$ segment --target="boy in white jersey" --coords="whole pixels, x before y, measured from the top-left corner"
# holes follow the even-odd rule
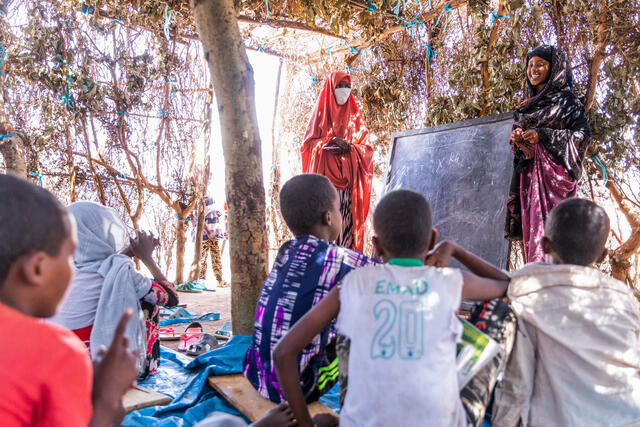
[[[350,338],[348,391],[341,411],[340,424],[348,426],[383,426],[402,425],[465,426],[467,419],[459,396],[456,372],[456,342],[463,328],[456,316],[461,300],[487,300],[503,296],[508,286],[508,275],[451,243],[444,242],[432,257],[427,258],[436,241],[437,233],[432,227],[431,210],[423,195],[407,190],[398,190],[390,193],[381,200],[374,213],[374,244],[377,254],[387,264],[363,267],[352,272],[285,335],[274,350],[274,360],[280,384],[300,427],[313,426],[300,388],[296,360],[298,354],[316,334],[336,317],[338,332]],[[472,271],[448,268],[436,268],[448,255],[453,255]],[[319,427],[321,421],[335,424],[335,420],[317,418],[313,419]],[[425,259],[431,266],[424,266]]]

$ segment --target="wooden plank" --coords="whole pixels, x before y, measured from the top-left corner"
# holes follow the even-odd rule
[[[138,386],[133,387],[135,388],[130,388],[125,394],[123,398],[123,404],[126,413],[152,406],[161,405],[166,405],[172,401],[172,398],[164,394]]]
[[[258,393],[247,379],[241,374],[231,374],[233,375],[213,376],[208,378],[209,384],[237,409],[253,422],[257,421],[263,417],[267,411],[278,405],[263,397]],[[330,408],[319,402],[313,402],[307,406],[312,417],[318,414],[326,413],[336,415]]]

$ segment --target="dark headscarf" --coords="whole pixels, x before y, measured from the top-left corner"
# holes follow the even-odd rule
[[[538,132],[540,141],[559,163],[563,164],[573,178],[577,180],[581,175],[583,157],[590,139],[590,128],[581,102],[572,90],[573,76],[570,64],[565,53],[556,47],[547,45],[542,45],[527,53],[527,64],[533,56],[547,57],[551,55],[551,64],[549,76],[544,88],[537,94],[535,88],[526,76],[526,99],[516,110],[514,114],[514,128],[534,129]],[[525,159],[521,152],[517,150],[515,158],[515,165],[518,172],[522,171],[530,160]]]
[[[571,96],[572,95],[576,102],[581,103],[572,92],[573,80],[573,75],[571,67],[566,55],[563,51],[553,46],[547,45],[542,45],[528,52],[526,59],[525,71],[526,89],[526,99],[517,110],[523,113],[540,105],[545,99],[554,102],[553,98],[559,95]],[[544,88],[538,93],[535,87],[530,83],[526,72],[529,62],[535,55],[548,61],[551,65],[549,77]]]

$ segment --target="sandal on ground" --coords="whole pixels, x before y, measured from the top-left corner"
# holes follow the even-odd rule
[[[168,316],[168,319],[184,318],[188,319],[192,319],[197,316],[184,308],[176,308],[173,313]]]
[[[189,345],[185,353],[190,356],[198,356],[202,354],[206,353],[212,350],[219,348],[225,344],[219,342],[215,337],[209,334],[204,333],[200,337],[199,341],[197,343]]]
[[[214,336],[219,339],[228,340],[232,337],[232,323],[230,322],[225,322],[225,324],[220,329],[215,331]]]
[[[180,351],[186,351],[189,346],[198,342],[203,331],[201,324],[197,322],[193,322],[187,327],[185,331],[180,337],[180,342],[177,348],[179,352]]]
[[[159,339],[168,341],[173,340],[179,340],[180,338],[180,334],[176,333],[174,328],[160,328],[159,331]]]
[[[195,286],[190,282],[186,282],[178,285],[174,288],[179,292],[198,293],[202,293],[202,289],[199,288]]]

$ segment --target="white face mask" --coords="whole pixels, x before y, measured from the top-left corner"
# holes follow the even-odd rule
[[[351,88],[336,88],[334,92],[337,104],[340,105],[344,105],[348,100],[349,96],[351,92]]]

